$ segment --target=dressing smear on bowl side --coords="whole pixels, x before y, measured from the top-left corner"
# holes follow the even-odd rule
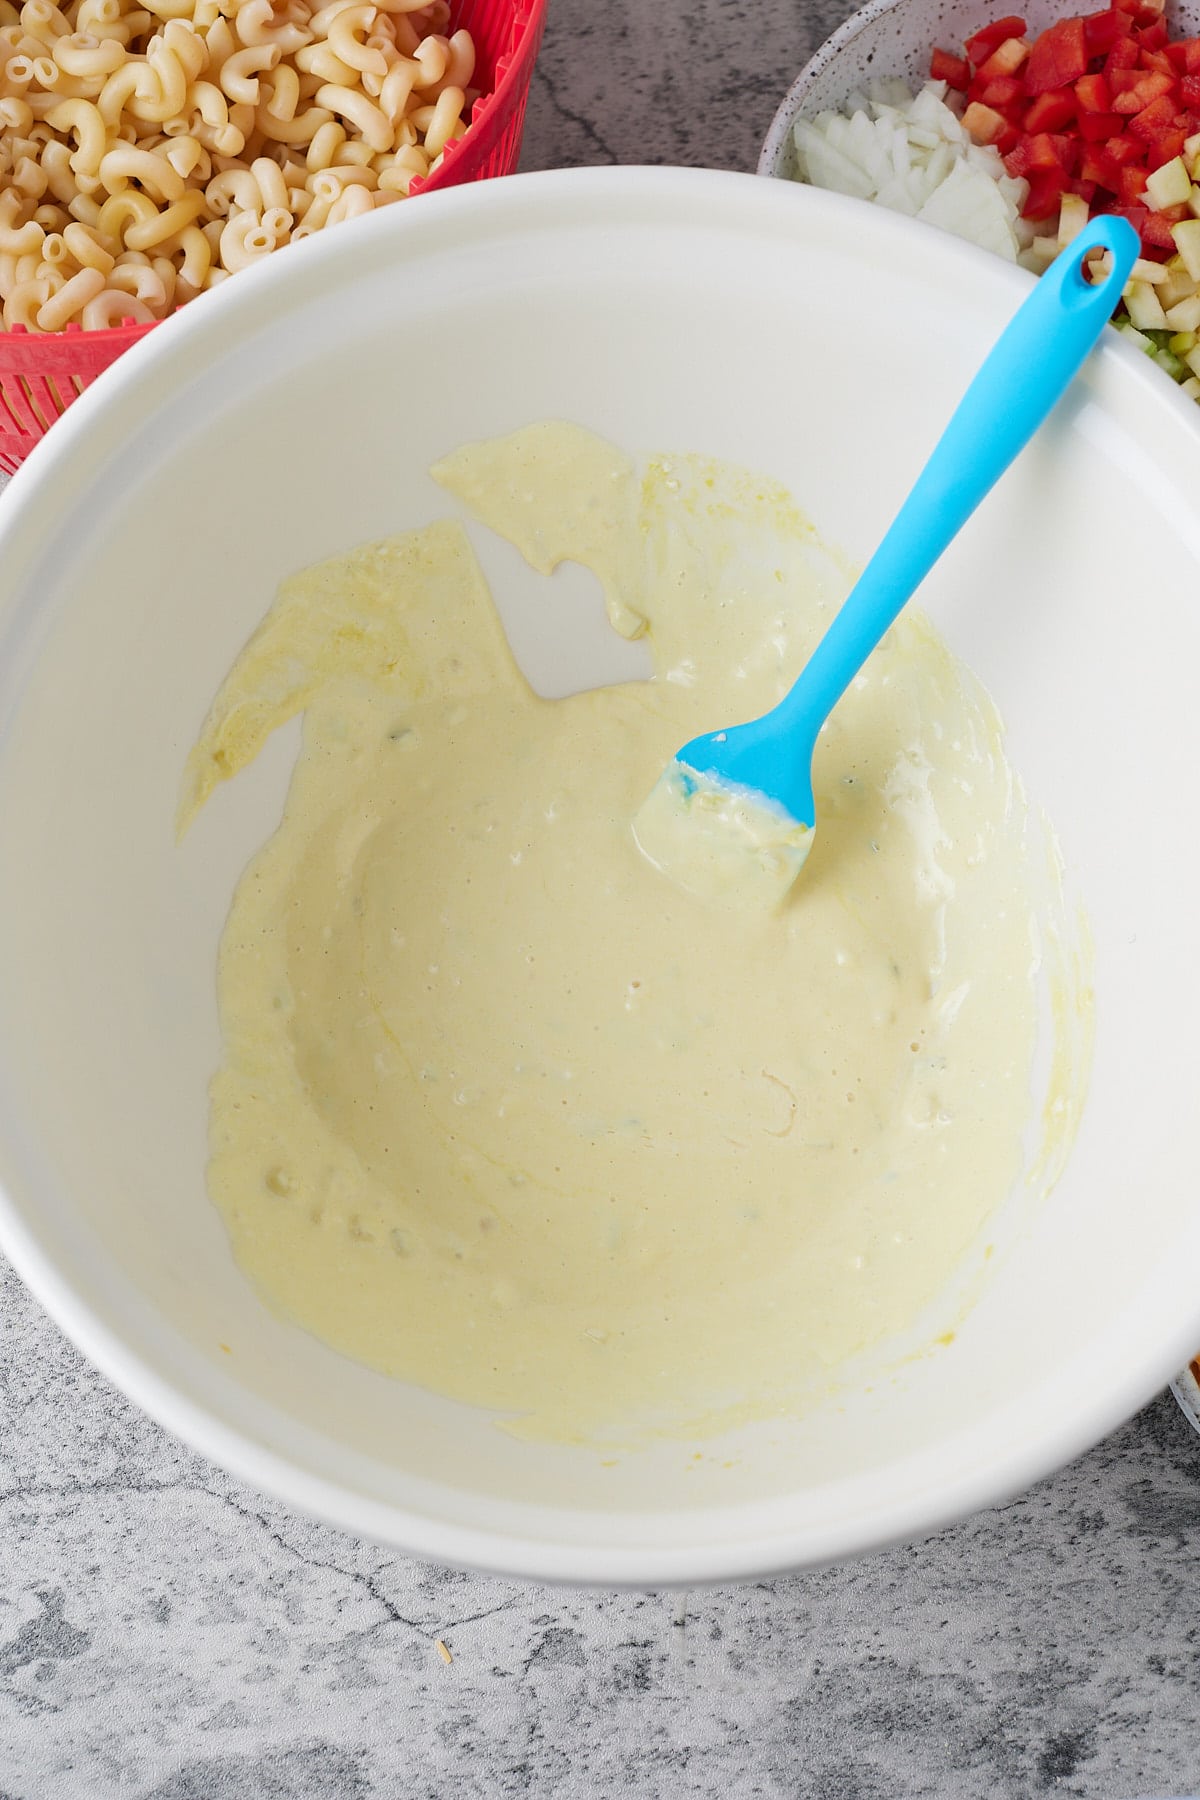
[[[821,737],[813,773],[821,828],[802,876],[779,912],[740,914],[698,902],[663,879],[637,850],[630,824],[677,745],[715,721],[757,716],[790,686],[848,584],[785,493],[744,473],[692,456],[652,460],[644,472],[579,427],[545,424],[459,451],[433,473],[542,572],[569,558],[596,570],[615,630],[650,642],[655,679],[542,700],[519,673],[464,529],[450,520],[354,551],[290,579],[222,687],[189,763],[182,819],[253,758],[273,730],[302,710],[305,730],[282,824],[241,878],[221,945],[218,988],[225,1054],[212,1084],[210,1186],[241,1264],[270,1303],[351,1358],[498,1414],[511,1431],[563,1441],[630,1441],[649,1430],[693,1432],[787,1411],[849,1356],[906,1330],[947,1284],[991,1212],[1022,1174],[1037,1020],[1023,806],[988,698],[918,615],[903,617],[853,685]]]

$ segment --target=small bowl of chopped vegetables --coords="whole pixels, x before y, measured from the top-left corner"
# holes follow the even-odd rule
[[[1171,1384],[1171,1390],[1181,1409],[1195,1430],[1200,1432],[1200,1356],[1196,1356]]]
[[[824,186],[913,216],[1041,273],[1096,212],[1121,213],[1140,231],[1142,251],[1114,322],[1194,399],[1200,400],[1200,2],[1192,0],[1117,0],[1102,11],[1078,12],[1053,0],[1031,0],[1020,16],[975,0],[873,0],[824,43],[792,85],[765,140],[758,173]]]

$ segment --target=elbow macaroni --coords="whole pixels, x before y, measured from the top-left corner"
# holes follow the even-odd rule
[[[89,331],[151,321],[288,243],[396,201],[432,169],[469,120],[476,50],[467,30],[449,31],[447,0],[143,0],[0,1],[0,330],[57,331],[74,322]]]

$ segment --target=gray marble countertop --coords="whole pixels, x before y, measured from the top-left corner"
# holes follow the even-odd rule
[[[7,1269],[0,1267],[0,1800],[490,1800],[493,1796],[831,1800],[988,1800],[1048,1793],[1109,1800],[1200,1791],[1200,1632],[1195,1547],[1200,1538],[1200,1442],[1166,1396],[1074,1466],[1017,1500],[926,1541],[819,1574],[742,1588],[681,1594],[570,1594],[425,1567],[304,1520],[242,1486],[150,1424],[75,1353]],[[529,107],[524,167],[643,160],[750,169],[781,89],[846,9],[840,0],[555,0]]]

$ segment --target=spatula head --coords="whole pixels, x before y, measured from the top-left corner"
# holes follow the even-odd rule
[[[781,904],[808,857],[814,834],[812,825],[798,820],[762,793],[700,770],[677,758],[668,765],[632,822],[635,839],[645,858],[683,890],[707,902],[749,913],[773,910]]]

